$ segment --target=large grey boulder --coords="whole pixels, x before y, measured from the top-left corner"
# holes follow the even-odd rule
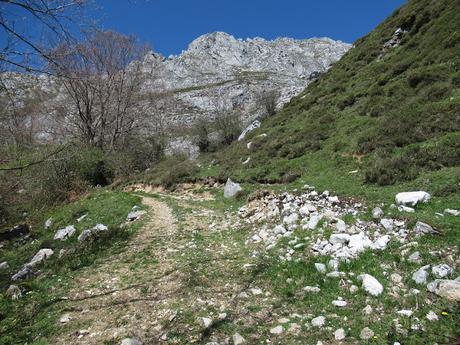
[[[427,288],[429,291],[434,293],[451,301],[456,302],[460,301],[460,281],[454,280],[436,280],[428,285]]]
[[[429,274],[426,270],[428,268],[425,266],[421,268],[413,273],[412,278],[417,284],[426,284]]]
[[[63,241],[66,240],[72,236],[73,236],[76,231],[76,228],[72,225],[70,225],[62,229],[60,229],[55,233],[54,240],[59,240]]]
[[[44,248],[42,249],[40,249],[34,256],[31,261],[27,264],[26,265],[30,267],[33,267],[52,256],[54,253],[52,249]]]
[[[128,213],[127,217],[127,221],[131,222],[136,220],[140,218],[142,215],[146,214],[146,211],[142,210],[134,210],[129,213]]]
[[[438,278],[444,278],[451,274],[453,271],[453,269],[449,266],[446,264],[438,264],[440,265],[433,266],[432,269],[432,273]]]
[[[410,206],[414,207],[415,206],[419,203],[425,203],[429,201],[431,197],[432,196],[428,193],[423,191],[416,191],[412,192],[406,192],[398,193],[395,198],[396,203],[399,205]]]
[[[31,267],[25,265],[17,272],[11,277],[11,280],[16,281],[23,280],[29,278],[33,276],[33,272],[31,268]]]
[[[424,223],[420,221],[416,221],[418,222],[415,225],[414,230],[417,235],[423,235],[437,233],[437,232],[433,227],[428,224]]]
[[[87,241],[92,235],[92,234],[91,230],[87,229],[85,229],[78,237],[78,241],[81,242]]]
[[[32,268],[45,260],[54,254],[53,250],[51,249],[43,248],[45,249],[40,249],[34,256],[29,263],[26,263],[17,273],[13,275],[11,279],[15,281],[22,280],[30,277],[33,275]]]
[[[5,295],[13,300],[16,300],[22,297],[22,292],[20,288],[18,286],[14,285],[10,285],[8,289],[6,291]]]
[[[230,198],[235,196],[238,192],[242,191],[241,185],[237,183],[232,181],[229,177],[224,188],[224,197],[226,198]]]

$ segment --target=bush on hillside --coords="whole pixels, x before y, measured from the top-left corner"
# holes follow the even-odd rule
[[[398,181],[411,180],[417,177],[416,169],[407,161],[401,157],[377,157],[372,164],[365,172],[365,183],[374,183],[381,186],[393,184]]]
[[[107,155],[109,163],[113,168],[116,176],[126,177],[145,170],[153,166],[163,159],[166,142],[165,138],[157,133],[153,135],[145,136],[132,136],[125,142],[123,146],[118,147]]]
[[[190,182],[193,180],[193,176],[198,170],[197,166],[193,161],[185,160],[176,164],[175,164],[173,169],[168,169],[163,177],[162,176],[161,184],[165,187],[169,189],[174,189],[175,186],[180,183]]]
[[[207,152],[211,151],[211,143],[210,136],[212,124],[207,120],[203,118],[199,118],[194,124],[192,128],[192,133],[195,137],[195,143],[198,147],[201,152]]]
[[[225,146],[230,144],[238,138],[242,131],[242,127],[241,122],[240,115],[238,111],[230,111],[224,113],[217,116],[214,122],[214,125],[220,136],[220,141],[221,145]]]

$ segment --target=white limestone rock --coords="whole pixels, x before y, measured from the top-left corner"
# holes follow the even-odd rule
[[[341,328],[337,329],[334,333],[334,336],[335,340],[340,341],[344,340],[346,336],[345,331],[343,328]]]
[[[323,274],[327,272],[326,265],[325,265],[322,263],[315,263],[315,267],[316,269],[319,273],[323,273]]]
[[[362,285],[365,291],[371,295],[374,296],[378,296],[382,293],[384,288],[376,278],[368,274],[364,274],[360,276],[362,280]]]
[[[270,331],[271,334],[278,335],[282,333],[283,333],[284,329],[281,325],[278,325],[278,326],[271,328]]]
[[[413,273],[412,278],[416,283],[422,285],[422,284],[426,284],[429,274],[424,267],[421,268]]]
[[[380,220],[380,223],[386,231],[393,231],[394,227],[394,221],[395,220],[391,219],[384,218]]]
[[[384,215],[384,214],[383,210],[379,207],[375,207],[372,211],[372,218],[377,220],[382,218]]]
[[[401,205],[414,207],[415,206],[419,203],[425,203],[429,201],[431,197],[432,196],[428,193],[423,191],[416,191],[412,192],[406,192],[398,193],[395,198],[395,200],[396,204]]]
[[[330,237],[329,242],[332,244],[339,244],[337,243],[344,244],[348,244],[350,241],[351,236],[348,234],[332,234]]]
[[[51,228],[53,224],[53,220],[54,219],[50,218],[46,220],[44,224],[44,229],[47,230]]]
[[[229,198],[233,197],[242,190],[241,185],[235,182],[233,182],[229,177],[224,188],[224,196],[225,198]]]
[[[144,344],[137,339],[135,338],[126,338],[122,340],[121,345],[142,345]]]
[[[366,327],[360,332],[360,338],[363,340],[367,340],[371,339],[374,335],[374,333],[370,328]]]
[[[245,343],[245,339],[238,333],[236,333],[232,336],[233,344],[236,345],[240,345]]]
[[[428,285],[427,288],[429,291],[434,293],[450,301],[456,302],[460,301],[460,281],[454,280],[442,280],[438,279]]]
[[[72,225],[70,225],[66,227],[57,231],[54,236],[54,240],[59,240],[63,241],[66,240],[72,236],[73,236],[76,231],[76,228]]]
[[[460,210],[452,209],[445,209],[444,212],[444,214],[446,214],[454,216],[460,216]]]
[[[92,234],[91,230],[87,229],[85,229],[78,237],[78,241],[81,242],[83,242],[89,239],[90,238]]]
[[[136,221],[138,219],[145,214],[146,214],[146,211],[142,210],[134,210],[130,212],[129,212],[127,216],[127,221],[130,222]]]
[[[414,230],[417,235],[421,235],[432,234],[437,233],[432,226],[426,223],[420,222],[422,221],[417,221],[415,226],[414,229]]]
[[[445,264],[440,264],[432,267],[432,272],[436,277],[437,278],[444,278],[451,274],[453,271],[453,270],[449,265]]]
[[[324,316],[320,316],[313,318],[311,321],[312,326],[315,327],[321,328],[322,327],[325,325],[326,319]]]
[[[244,129],[240,135],[239,134],[238,141],[239,141],[243,140],[248,133],[260,127],[261,126],[261,122],[257,120],[255,120]]]

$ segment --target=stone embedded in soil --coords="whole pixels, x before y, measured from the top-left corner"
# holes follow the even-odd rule
[[[211,318],[209,318],[203,317],[201,320],[203,325],[205,328],[209,328],[212,324],[212,322],[213,322]]]
[[[372,218],[377,220],[383,217],[384,213],[383,210],[379,207],[375,207],[372,211]]]
[[[315,267],[318,272],[321,273],[326,273],[327,270],[325,265],[321,263],[315,263]]]
[[[305,286],[303,289],[305,292],[316,293],[320,292],[321,291],[319,287],[315,286]]]
[[[402,316],[411,317],[413,315],[413,311],[411,310],[403,309],[405,310],[401,310],[397,311],[397,314]]]
[[[419,221],[415,224],[414,228],[414,232],[418,235],[423,235],[436,233],[436,232],[431,225]]]
[[[426,320],[427,319],[430,321],[434,321],[438,320],[438,317],[436,313],[432,311],[429,311],[426,316]]]
[[[415,263],[420,264],[422,261],[420,254],[421,253],[417,251],[413,253],[408,257],[408,261],[412,263]]]
[[[374,335],[374,333],[370,328],[366,327],[365,328],[361,330],[360,334],[360,338],[363,340],[367,340],[371,339]]]
[[[421,285],[423,284],[426,284],[429,274],[424,268],[420,268],[420,269],[414,272],[412,276],[412,280],[416,281],[414,282]]]
[[[364,309],[363,307],[363,312],[365,315],[369,315],[373,312],[373,308],[369,305],[367,305]]]
[[[411,206],[413,207],[420,203],[425,203],[429,201],[431,197],[432,196],[428,193],[423,191],[416,191],[412,192],[403,192],[399,193],[395,196],[395,200],[396,204],[400,205]]]
[[[372,276],[368,274],[364,274],[360,277],[362,278],[362,283],[364,290],[368,293],[373,296],[377,296],[381,294],[383,291],[383,287],[377,279]]]
[[[270,333],[275,335],[279,335],[279,334],[283,333],[284,330],[282,326],[281,325],[277,325],[279,326],[273,327],[274,328],[270,329]]]
[[[340,329],[337,329],[334,333],[335,340],[341,341],[341,340],[345,339],[346,335],[345,334],[345,330],[342,328],[338,328]]]
[[[343,300],[335,300],[331,303],[335,306],[338,307],[343,307],[347,306],[347,302]]]
[[[320,316],[313,318],[311,321],[312,326],[317,327],[321,327],[325,325],[325,320],[326,320],[324,316]]]
[[[63,241],[71,237],[76,232],[76,228],[72,225],[70,225],[62,229],[60,229],[55,233],[54,240],[59,240]]]
[[[232,338],[233,342],[234,345],[240,345],[244,343],[245,343],[245,339],[238,333],[235,333]]]
[[[242,191],[241,185],[237,183],[232,181],[229,177],[224,187],[224,197],[227,198],[231,198],[235,196],[240,192]]]
[[[453,269],[449,266],[446,264],[438,264],[440,265],[433,266],[432,269],[432,273],[438,278],[444,278],[451,274],[453,271]]]
[[[428,284],[427,288],[429,291],[434,293],[451,301],[455,302],[460,301],[460,281],[454,280],[440,280],[438,279]]]
[[[121,345],[144,345],[138,339],[134,338],[126,338],[122,340]]]

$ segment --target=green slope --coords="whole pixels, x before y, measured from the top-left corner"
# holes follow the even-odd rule
[[[448,169],[450,175],[455,174],[460,164],[460,0],[413,0],[398,10],[371,33],[355,42],[355,46],[325,74],[284,107],[278,114],[265,121],[260,129],[250,133],[243,142],[237,143],[211,157],[219,163],[215,173],[223,177],[230,176],[240,181],[257,182],[283,182],[290,181],[299,176],[317,177],[321,175],[339,176],[348,171],[356,170],[361,183],[382,185],[397,184]],[[399,45],[385,49],[385,43],[391,40],[398,28],[404,30]],[[248,157],[252,157],[250,163],[245,165],[240,164]],[[252,142],[251,150],[246,147],[248,142]]]

